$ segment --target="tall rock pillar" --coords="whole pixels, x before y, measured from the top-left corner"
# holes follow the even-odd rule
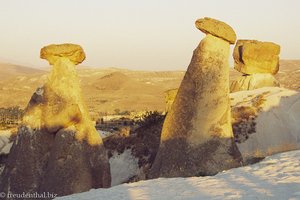
[[[240,154],[234,142],[231,124],[231,115],[229,93],[229,58],[230,44],[234,44],[236,39],[235,31],[228,25],[215,19],[207,18],[196,20],[196,27],[207,35],[194,51],[192,59],[182,82],[170,111],[167,115],[163,127],[159,150],[150,173],[150,178],[161,177],[181,177],[203,175],[211,175],[226,169],[239,166],[240,164]]]
[[[79,81],[75,67],[85,59],[85,55],[82,48],[78,45],[70,44],[63,44],[59,45],[50,45],[41,49],[41,58],[46,59],[52,65],[52,69],[46,83],[34,93],[25,111],[22,126],[19,128],[17,137],[12,147],[3,173],[0,178],[0,186],[1,192],[18,194],[27,193],[47,194],[51,193],[59,196],[86,191],[92,188],[109,187],[111,182],[108,158],[101,139],[92,122],[82,97]]]

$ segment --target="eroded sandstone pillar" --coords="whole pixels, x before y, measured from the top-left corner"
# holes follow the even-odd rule
[[[64,44],[60,45],[50,45],[41,49],[41,58],[47,59],[52,66],[52,70],[44,86],[36,91],[33,95],[25,111],[22,126],[19,128],[17,138],[13,145],[6,165],[0,180],[0,185],[1,191],[6,193],[9,191],[16,194],[29,193],[40,193],[47,192],[59,195],[59,196],[86,191],[92,188],[109,187],[111,182],[108,158],[101,139],[92,122],[82,96],[79,81],[75,67],[85,59],[85,55],[83,50],[79,45],[69,44]]]
[[[39,106],[33,105],[28,107],[24,119],[24,123],[29,125],[32,127],[42,127],[46,128],[48,132],[56,132],[61,128],[66,128],[74,125],[77,131],[75,136],[79,141],[86,140],[91,145],[98,145],[103,143],[93,124],[89,115],[88,110],[84,102],[75,65],[79,64],[86,58],[83,50],[79,45],[69,44],[63,44],[61,45],[50,45],[41,49],[40,56],[42,59],[46,59],[52,67],[52,69],[46,83],[43,88],[44,102]]]
[[[207,35],[200,43],[198,47],[194,50],[193,57],[178,91],[175,101],[166,117],[163,127],[160,146],[157,156],[151,170],[150,178],[161,177],[170,177],[206,175],[210,175],[229,168],[240,166],[240,154],[234,143],[231,122],[231,116],[229,96],[229,46],[235,42],[236,36],[232,28],[228,25],[220,21],[209,18],[196,20],[196,27]]]

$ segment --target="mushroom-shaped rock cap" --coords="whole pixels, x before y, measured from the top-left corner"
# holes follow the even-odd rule
[[[76,65],[84,61],[85,59],[85,54],[81,46],[80,45],[72,44],[52,44],[42,48],[40,52],[40,58],[48,60],[51,66],[52,65],[55,63],[58,58],[63,57],[67,58]]]
[[[233,29],[227,24],[218,20],[206,17],[204,18],[198,19],[195,23],[195,24],[198,29],[206,34],[210,34],[223,39],[227,41],[231,44],[234,44],[236,40],[236,35]]]

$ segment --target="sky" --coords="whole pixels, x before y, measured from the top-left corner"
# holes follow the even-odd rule
[[[48,44],[73,43],[81,45],[86,53],[86,59],[82,65],[94,67],[114,67],[141,70],[183,70],[187,68],[194,50],[205,35],[195,28],[194,22],[199,18],[210,17],[223,21],[233,27],[239,39],[252,39],[275,42],[281,46],[281,59],[300,59],[300,0],[294,0],[195,0],[25,0],[0,0],[0,62],[8,62],[33,67],[43,67],[49,65],[46,61],[39,58],[39,50]]]

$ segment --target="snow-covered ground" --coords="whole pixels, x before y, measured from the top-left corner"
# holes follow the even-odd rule
[[[138,159],[134,157],[131,153],[131,149],[127,149],[121,154],[115,154],[110,158],[109,163],[110,161],[111,180],[112,180],[111,185],[114,186],[123,183],[135,175],[139,172]]]
[[[108,189],[94,189],[84,193],[75,194],[68,196],[57,198],[63,200],[105,200],[166,200],[170,199],[175,200],[223,199],[230,199],[263,200],[267,199],[288,200],[300,200],[300,150],[277,154],[269,157],[259,163],[249,166],[242,167],[229,170],[210,177],[171,178],[162,178],[151,180],[119,185]]]
[[[254,113],[255,122],[254,129],[247,140],[237,143],[239,149],[244,159],[255,157],[263,157],[271,155],[275,153],[293,150],[300,149],[300,92],[277,87],[265,87],[254,90],[237,92],[230,95],[233,108],[233,117],[235,113],[234,110],[238,108],[247,108]],[[241,121],[238,126],[251,125],[251,122],[245,122]],[[242,112],[237,109],[238,114]],[[246,129],[243,131],[247,131],[250,129]]]

